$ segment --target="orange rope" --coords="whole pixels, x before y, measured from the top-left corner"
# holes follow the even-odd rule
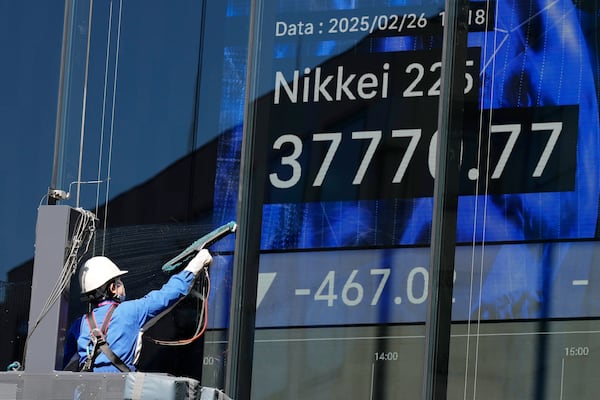
[[[208,322],[208,300],[210,292],[210,278],[207,272],[206,276],[207,282],[207,287],[206,294],[203,300],[204,315],[204,319],[201,328],[198,330],[195,335],[187,339],[175,340],[172,341],[149,338],[148,339],[157,344],[167,346],[177,346],[190,344],[202,336],[205,332],[207,328]]]

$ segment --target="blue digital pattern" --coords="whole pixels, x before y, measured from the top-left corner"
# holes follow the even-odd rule
[[[599,152],[598,109],[594,78],[594,68],[578,18],[578,12],[571,1],[519,1],[498,5],[497,46],[495,51],[491,46],[487,51],[496,55],[486,71],[484,107],[489,108],[579,104],[579,133],[577,155],[576,188],[571,192],[491,196],[486,218],[492,224],[497,220],[505,220],[513,240],[572,238],[591,238],[595,237],[599,193],[597,163]],[[552,257],[556,244],[546,243],[541,255],[529,252],[525,247],[521,253],[516,253],[514,248],[507,248],[500,251],[483,286],[481,303],[476,307],[482,318],[516,318],[545,317],[550,315],[549,304],[553,294],[561,290],[560,286],[572,284],[569,280],[556,281],[555,277],[565,261],[563,257]],[[503,287],[503,292],[499,293],[496,287]]]

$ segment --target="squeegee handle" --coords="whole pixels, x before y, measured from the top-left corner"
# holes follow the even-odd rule
[[[230,234],[235,232],[237,228],[237,224],[233,221],[219,227],[198,239],[176,256],[167,262],[162,267],[163,272],[176,272],[185,267],[190,260],[201,250],[208,247]]]

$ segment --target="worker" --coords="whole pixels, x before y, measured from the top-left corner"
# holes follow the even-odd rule
[[[197,274],[212,263],[212,257],[208,250],[203,249],[192,259],[182,271],[174,275],[158,290],[153,290],[141,299],[125,301],[126,290],[120,277],[129,272],[120,269],[109,258],[102,256],[95,256],[86,261],[79,273],[79,281],[83,298],[89,303],[89,312],[76,320],[70,328],[66,338],[64,349],[65,370],[78,371],[113,372],[124,372],[135,371],[141,348],[141,340],[143,331],[152,324],[152,320],[189,293]]]

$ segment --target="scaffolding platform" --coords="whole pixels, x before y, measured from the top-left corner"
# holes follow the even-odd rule
[[[31,373],[20,371],[10,371],[0,373],[0,400],[32,400],[36,399],[53,400],[154,400],[232,400],[219,389],[201,386],[199,381],[191,378],[178,377],[167,374],[135,372],[127,373],[90,373],[59,371],[48,373]]]

